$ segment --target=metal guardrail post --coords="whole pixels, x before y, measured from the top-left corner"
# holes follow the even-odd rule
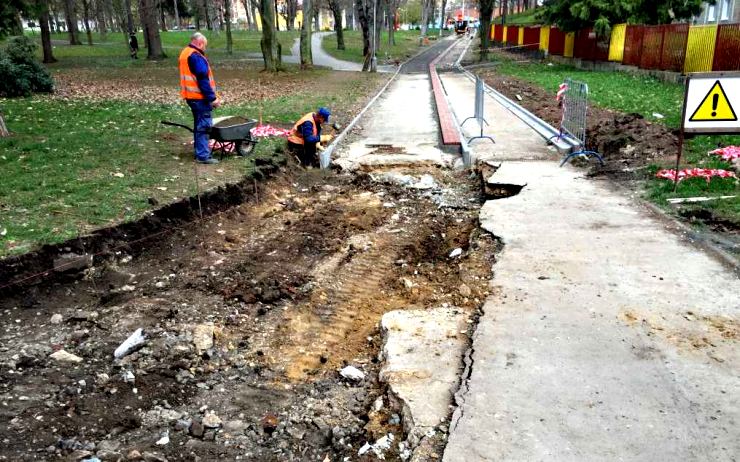
[[[474,116],[466,118],[460,125],[462,127],[468,120],[473,119],[477,120],[480,130],[480,135],[471,137],[466,141],[469,143],[475,139],[488,139],[495,144],[495,140],[490,136],[484,134],[484,125],[491,125],[485,120],[484,107],[485,94],[483,80],[478,76],[476,76],[475,89]]]

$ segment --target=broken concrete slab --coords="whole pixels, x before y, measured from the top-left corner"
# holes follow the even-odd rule
[[[400,401],[404,428],[412,445],[417,445],[427,432],[446,420],[449,414],[453,395],[458,387],[463,355],[468,346],[467,327],[467,314],[453,307],[424,310],[393,311],[384,315],[381,321],[381,328],[384,338],[382,354],[384,365],[380,373],[380,380],[388,384],[392,396]]]

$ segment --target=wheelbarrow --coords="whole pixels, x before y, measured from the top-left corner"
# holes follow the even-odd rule
[[[214,141],[213,146],[213,151],[219,151],[221,160],[227,152],[232,152],[239,156],[247,156],[252,153],[258,141],[252,136],[251,131],[257,124],[257,120],[236,116],[228,116],[213,118],[213,125],[210,129],[209,134],[209,138]],[[186,125],[162,120],[162,124],[184,128],[193,133],[193,129]]]

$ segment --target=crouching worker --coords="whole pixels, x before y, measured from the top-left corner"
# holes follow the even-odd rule
[[[315,112],[309,113],[305,115],[295,123],[288,137],[288,151],[297,156],[302,166],[306,167],[319,165],[317,151],[323,150],[322,142],[326,143],[332,140],[332,135],[321,135],[321,125],[329,121],[330,113],[329,109],[322,107]]]

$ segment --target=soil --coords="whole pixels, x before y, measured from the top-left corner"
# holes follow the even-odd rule
[[[429,308],[448,303],[474,318],[486,295],[497,242],[478,228],[477,211],[482,198],[478,180],[465,173],[430,168],[399,173],[432,175],[440,187],[429,190],[408,189],[368,174],[353,176],[287,166],[245,203],[211,210],[206,219],[150,238],[145,247],[115,246],[94,260],[93,266],[58,277],[39,280],[0,299],[4,319],[0,342],[0,442],[0,460],[78,460],[93,454],[103,460],[210,460],[375,460],[375,455],[358,456],[358,448],[388,433],[403,441],[403,424],[379,377],[378,353],[383,343],[377,324],[388,310]],[[147,342],[140,349],[118,360],[112,353],[137,328],[143,328]],[[343,379],[337,371],[350,364],[367,374],[361,383]],[[81,358],[79,363],[60,363],[49,355],[62,349]],[[396,448],[385,454],[386,460],[401,460]],[[449,258],[451,250],[463,248],[462,257]]]
[[[646,166],[668,162],[676,157],[679,137],[664,125],[646,120],[638,113],[627,114],[597,107],[589,107],[587,134],[587,148],[597,151],[603,156],[605,163],[603,167],[594,162],[590,174],[594,176],[604,175],[614,180],[622,182],[646,178]],[[486,82],[539,117],[555,127],[559,126],[562,111],[554,94],[529,83],[513,77],[500,75],[490,70],[478,71]],[[517,95],[522,98],[519,102]]]

